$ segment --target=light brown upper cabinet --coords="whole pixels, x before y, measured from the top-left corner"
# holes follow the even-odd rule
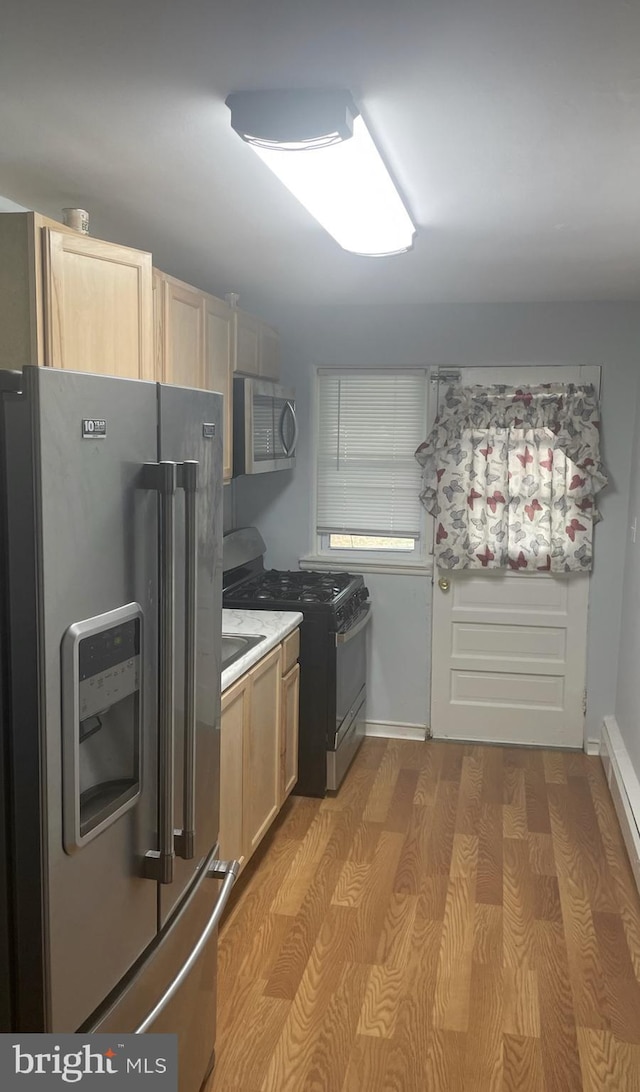
[[[234,371],[243,375],[279,381],[280,375],[280,343],[278,333],[264,321],[238,308],[234,308]]]
[[[204,321],[203,294],[196,289],[154,269],[153,274],[155,297],[155,323],[157,377],[160,381],[189,387],[204,388]]]
[[[260,335],[260,358],[259,365],[261,378],[278,381],[280,378],[280,339],[278,333],[266,323],[262,323]]]
[[[224,482],[230,481],[232,474],[232,387],[233,312],[227,303],[155,269],[153,273],[157,377],[164,382],[216,391],[224,395],[223,424],[224,468]]]
[[[35,213],[6,213],[0,215],[0,368],[18,368],[31,363],[138,379],[154,379],[151,255],[84,235]]]

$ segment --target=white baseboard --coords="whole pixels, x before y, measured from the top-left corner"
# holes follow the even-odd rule
[[[640,892],[640,782],[632,764],[617,723],[614,716],[604,717],[600,754],[632,868]]]
[[[369,736],[411,740],[424,741],[427,736],[427,729],[426,725],[418,725],[393,722],[369,721],[365,722],[365,734]]]
[[[595,740],[585,740],[584,745],[584,752],[590,756],[597,756],[601,754],[601,740]]]

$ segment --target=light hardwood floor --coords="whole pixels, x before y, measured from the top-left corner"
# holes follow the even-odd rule
[[[469,745],[367,739],[338,796],[320,801],[293,797],[244,877],[220,936],[217,1064],[207,1092],[481,1092],[640,1092],[640,903],[599,759],[574,753]]]

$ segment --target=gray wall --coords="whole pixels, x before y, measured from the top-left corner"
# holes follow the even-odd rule
[[[629,512],[627,524],[627,538],[626,561],[624,571],[624,589],[619,656],[618,687],[615,711],[615,716],[637,776],[640,778],[640,464],[640,401],[637,412],[633,449]],[[631,529],[633,522],[637,521],[637,531],[634,543]]]
[[[302,430],[297,470],[236,482],[237,524],[257,523],[269,547],[267,563],[279,567],[297,567],[298,558],[312,549],[311,389],[315,366],[377,367],[590,364],[602,364],[603,449],[612,482],[600,500],[604,520],[597,528],[591,593],[587,675],[588,693],[587,737],[598,738],[602,717],[615,709],[618,635],[620,628],[630,469],[640,343],[640,312],[636,305],[597,303],[565,304],[446,305],[333,309],[308,307],[278,313],[255,301],[254,305],[281,329],[287,378],[296,385]],[[375,576],[367,579],[374,603],[375,616],[371,654],[371,720],[427,724],[431,582],[417,576]]]
[[[28,211],[26,208],[7,198],[0,196],[0,213],[5,212],[21,212]]]

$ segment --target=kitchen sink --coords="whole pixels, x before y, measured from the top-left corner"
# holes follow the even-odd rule
[[[266,640],[266,635],[258,634],[249,635],[233,634],[226,634],[222,633],[222,653],[221,668],[223,671],[251,649],[255,647],[261,642]]]

